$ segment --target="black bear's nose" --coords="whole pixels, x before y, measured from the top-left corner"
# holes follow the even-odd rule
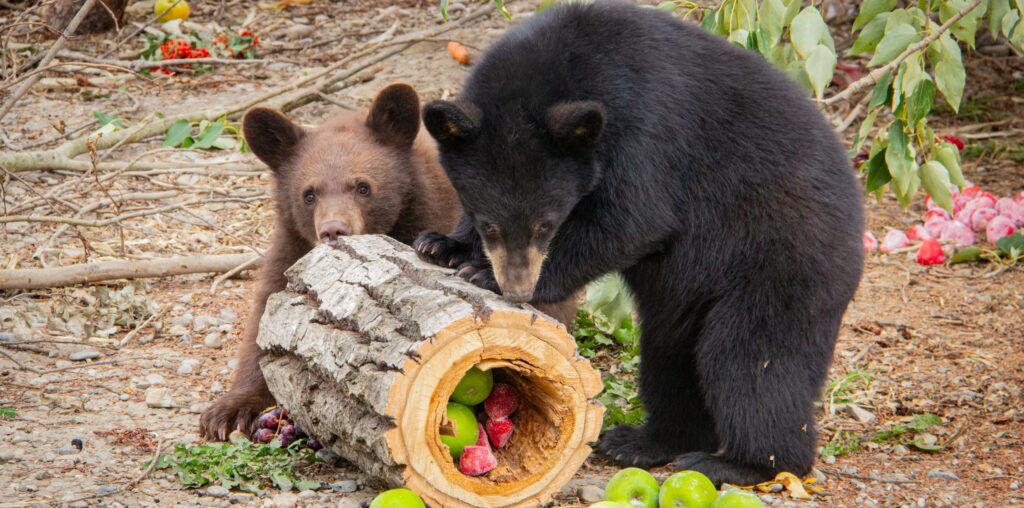
[[[319,235],[321,243],[333,244],[337,241],[339,237],[346,236],[351,234],[351,229],[349,225],[344,222],[337,220],[330,220],[321,224],[319,228]]]

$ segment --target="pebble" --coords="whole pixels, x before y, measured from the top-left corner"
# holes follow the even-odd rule
[[[928,478],[935,478],[947,480],[952,481],[958,481],[960,478],[955,474],[951,472],[950,472],[937,469],[930,471],[927,475]]]
[[[16,456],[15,456],[14,452],[7,450],[0,450],[0,463],[9,462],[16,460]]]
[[[216,394],[218,394],[224,391],[223,385],[218,381],[215,381],[211,384],[210,389],[211,393]]]
[[[316,497],[317,493],[312,490],[307,490],[299,492],[298,496],[301,500],[308,501],[312,498]]]
[[[835,456],[830,455],[823,457],[823,462],[830,465],[835,464],[836,460]]]
[[[78,501],[68,504],[69,508],[89,508],[89,505],[87,501],[83,500],[79,501]]]
[[[204,410],[210,406],[210,403],[204,402],[196,403],[189,406],[189,413],[194,414],[201,414]]]
[[[162,375],[153,373],[155,374],[150,374],[145,377],[145,379],[149,386],[158,385],[162,385],[166,384],[166,380]]]
[[[201,363],[201,361],[197,359],[183,359],[181,364],[177,370],[177,375],[189,375],[194,373],[196,369]]]
[[[211,332],[205,336],[204,342],[204,346],[210,348],[217,349],[221,348],[223,344],[220,332]]]
[[[233,504],[247,504],[251,503],[255,500],[255,496],[251,494],[247,493],[232,493],[228,496],[228,500]]]
[[[603,489],[595,485],[586,485],[577,489],[577,495],[580,500],[588,504],[596,503],[604,499],[605,493]]]
[[[60,447],[57,451],[58,455],[73,455],[79,453],[79,450],[73,447]]]
[[[211,497],[222,498],[228,497],[230,493],[228,489],[222,486],[215,485],[207,488],[206,491],[206,495]]]
[[[172,408],[176,407],[173,399],[168,389],[164,388],[148,388],[145,393],[145,403],[147,407],[154,408]]]
[[[72,353],[68,358],[73,361],[82,361],[99,358],[101,357],[101,353],[97,351],[93,350],[83,350]]]
[[[877,419],[874,414],[854,404],[846,404],[845,409],[848,414],[859,423],[868,424],[874,423]]]
[[[171,327],[187,327],[192,323],[193,319],[193,315],[190,313],[186,313],[172,319],[170,322]]]
[[[297,506],[299,502],[298,496],[290,493],[281,493],[274,496],[270,499],[270,506],[277,508],[293,508]]]
[[[227,368],[232,370],[236,369],[239,363],[239,361],[237,358],[233,358],[227,362]]]
[[[97,495],[107,495],[112,494],[118,491],[118,487],[110,485],[101,485],[97,490]]]
[[[118,398],[122,401],[128,401],[130,398],[131,397],[127,394],[121,394]]]
[[[352,480],[344,480],[332,483],[329,485],[332,491],[337,492],[350,493],[356,491],[358,487],[356,482]],[[317,456],[320,455],[318,450]]]
[[[1009,484],[1009,488],[1012,490],[1016,490],[1020,489],[1021,485],[1022,484],[1018,481],[1014,481]]]
[[[336,508],[363,508],[363,503],[355,499],[351,498],[342,498],[338,503]]]

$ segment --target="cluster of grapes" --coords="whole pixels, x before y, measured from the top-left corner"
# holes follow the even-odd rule
[[[282,446],[288,446],[300,439],[306,439],[305,446],[313,450],[318,450],[323,447],[321,443],[314,439],[310,439],[308,435],[302,431],[298,424],[290,419],[287,411],[279,407],[275,407],[264,412],[257,420],[257,428],[250,437],[253,442],[264,443],[270,443],[275,439],[279,440]]]

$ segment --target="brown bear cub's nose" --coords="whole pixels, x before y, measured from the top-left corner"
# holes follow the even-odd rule
[[[329,244],[333,244],[337,241],[339,237],[351,235],[351,229],[349,225],[344,222],[337,220],[330,220],[320,225],[319,230],[319,235],[321,243]]]

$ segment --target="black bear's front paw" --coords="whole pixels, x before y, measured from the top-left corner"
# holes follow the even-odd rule
[[[492,266],[487,260],[478,260],[476,261],[468,261],[461,264],[458,267],[457,275],[467,281],[479,287],[501,295],[501,290],[495,278]]]
[[[463,264],[469,259],[471,251],[469,244],[453,239],[448,236],[432,231],[425,231],[420,234],[412,245],[420,257],[434,264],[448,268],[454,268]]]
[[[629,466],[647,468],[663,465],[672,460],[676,454],[666,443],[659,443],[656,439],[652,439],[648,436],[643,427],[636,427],[625,425],[620,425],[609,431],[602,436],[597,449],[613,462],[621,466]]]

